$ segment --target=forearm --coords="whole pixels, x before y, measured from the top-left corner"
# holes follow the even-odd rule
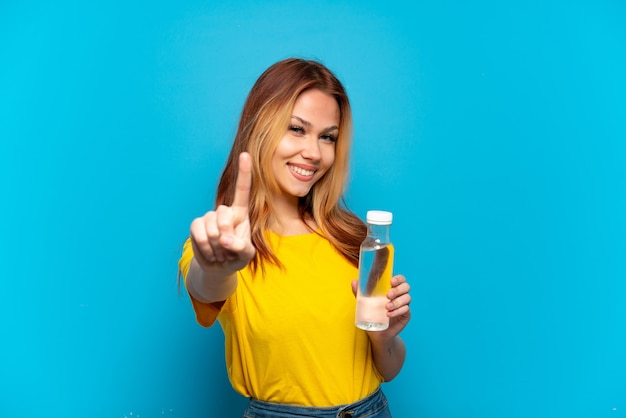
[[[211,303],[225,300],[235,291],[237,284],[237,273],[233,273],[211,272],[211,274],[204,271],[194,257],[191,261],[188,273],[185,282],[187,289],[192,296],[199,301],[206,303]]]
[[[404,363],[406,355],[406,348],[404,342],[398,335],[389,340],[370,338],[371,342],[371,347],[374,363],[378,371],[383,377],[385,381],[389,381],[398,375]]]

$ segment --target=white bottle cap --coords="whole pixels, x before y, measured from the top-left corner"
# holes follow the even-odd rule
[[[385,211],[375,210],[371,210],[367,212],[366,218],[366,222],[370,224],[377,225],[391,225],[393,216],[391,212]]]

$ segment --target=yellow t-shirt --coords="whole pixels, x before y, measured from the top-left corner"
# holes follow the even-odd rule
[[[204,326],[210,326],[218,318],[225,335],[226,364],[230,381],[235,390],[245,396],[271,402],[320,407],[351,403],[363,398],[375,391],[383,380],[373,364],[369,340],[365,332],[354,326],[355,298],[351,289],[351,281],[356,279],[359,272],[326,239],[315,233],[293,236],[280,236],[267,231],[270,246],[283,264],[283,269],[270,264],[265,264],[265,277],[259,270],[254,277],[248,267],[238,272],[238,287],[220,310],[192,299],[198,322]],[[188,239],[179,265],[186,278],[193,252]]]

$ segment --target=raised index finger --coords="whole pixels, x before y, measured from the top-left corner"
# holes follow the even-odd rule
[[[239,165],[233,202],[232,207],[242,207],[248,210],[249,199],[252,180],[252,164],[250,155],[246,152],[242,152],[239,156]]]

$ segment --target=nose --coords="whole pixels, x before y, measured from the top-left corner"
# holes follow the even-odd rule
[[[321,152],[320,145],[318,139],[314,137],[310,137],[303,141],[303,148],[301,152],[302,157],[308,160],[318,162],[321,158]]]

